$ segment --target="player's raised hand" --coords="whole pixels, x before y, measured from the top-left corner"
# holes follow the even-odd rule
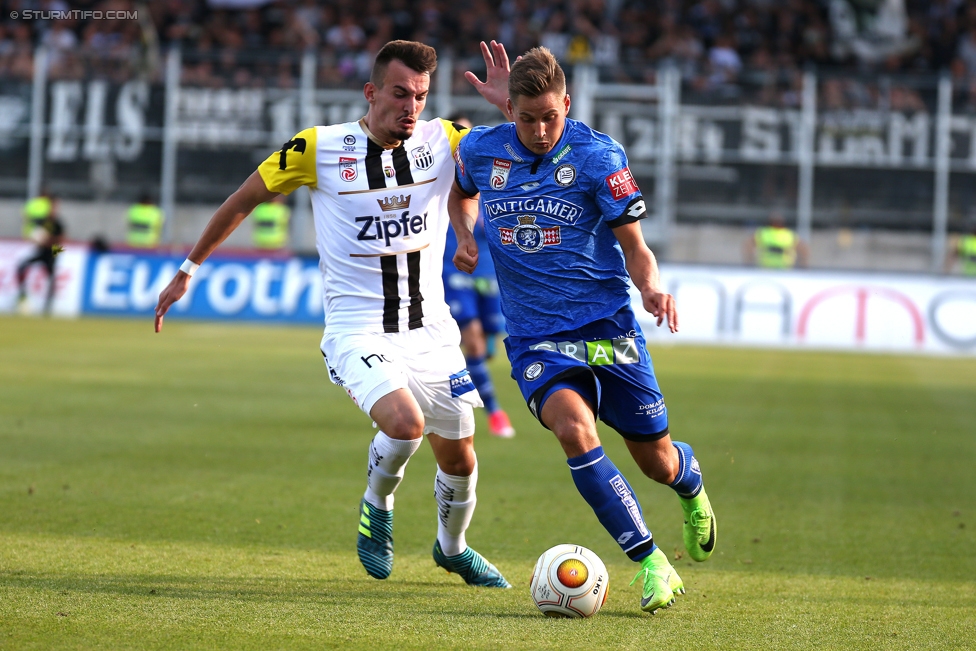
[[[657,317],[657,325],[661,326],[665,321],[673,334],[678,332],[678,318],[675,300],[671,294],[660,292],[649,292],[642,295],[643,306],[646,311]]]
[[[463,272],[470,274],[474,271],[478,263],[479,254],[477,242],[472,237],[466,238],[458,237],[458,246],[453,261],[457,269]]]
[[[508,96],[508,82],[510,67],[508,56],[504,45],[492,40],[490,45],[482,41],[480,45],[487,69],[486,81],[484,83],[479,80],[476,74],[471,71],[465,71],[465,77],[486,100],[497,107],[507,114],[506,107]]]
[[[155,311],[155,332],[157,333],[161,331],[163,319],[171,305],[177,301],[186,293],[191,276],[179,270],[174,277],[164,290],[160,294],[159,299]]]

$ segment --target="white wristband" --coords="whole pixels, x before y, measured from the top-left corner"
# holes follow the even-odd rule
[[[179,270],[192,277],[197,270],[200,266],[199,264],[192,262],[188,257],[180,266]]]

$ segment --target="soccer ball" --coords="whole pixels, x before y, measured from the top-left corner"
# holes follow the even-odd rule
[[[609,583],[609,576],[603,561],[592,551],[581,546],[569,544],[560,544],[544,552],[537,561],[530,584],[531,595],[534,602],[545,615],[551,617],[581,618],[590,617],[598,612],[606,599]]]

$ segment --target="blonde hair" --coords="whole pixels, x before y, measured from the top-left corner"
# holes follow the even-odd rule
[[[534,98],[550,92],[565,95],[566,91],[566,79],[565,74],[555,57],[548,48],[539,46],[530,50],[512,65],[508,85],[509,95],[513,101],[522,96]]]

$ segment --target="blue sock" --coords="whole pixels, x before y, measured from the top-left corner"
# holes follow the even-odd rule
[[[495,396],[492,380],[484,357],[467,357],[465,360],[468,371],[483,401],[485,408],[490,414],[500,409]]]
[[[583,455],[567,460],[575,483],[580,493],[594,511],[599,521],[632,560],[638,561],[652,553],[656,548],[653,538],[644,521],[641,508],[631,487],[600,446]]]
[[[696,496],[702,490],[702,477],[699,464],[693,453],[691,446],[682,442],[672,442],[673,446],[678,450],[679,468],[676,478],[670,485],[680,497],[688,499]]]

